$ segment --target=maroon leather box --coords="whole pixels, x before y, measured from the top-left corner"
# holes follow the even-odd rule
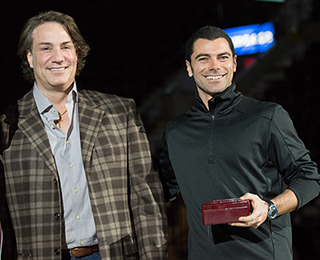
[[[238,222],[238,218],[244,216],[248,216],[250,213],[250,202],[247,200],[243,201],[238,198],[233,199],[215,200],[206,203],[202,205],[202,209],[203,223],[205,225],[211,225],[222,224],[233,223]]]

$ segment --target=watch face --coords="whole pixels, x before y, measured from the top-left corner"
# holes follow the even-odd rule
[[[275,205],[271,205],[269,208],[269,218],[271,219],[275,219],[277,217],[278,213],[277,207]]]

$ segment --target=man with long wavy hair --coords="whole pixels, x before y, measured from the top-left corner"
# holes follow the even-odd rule
[[[84,66],[89,47],[83,38],[73,18],[65,14],[49,11],[36,16],[27,21],[20,38],[18,53],[22,60],[23,75],[33,83],[33,88],[20,100],[6,108],[0,118],[1,148],[1,191],[0,216],[5,225],[3,259],[25,258],[36,259],[167,259],[167,223],[161,183],[153,167],[147,137],[133,100],[78,88],[75,80]]]

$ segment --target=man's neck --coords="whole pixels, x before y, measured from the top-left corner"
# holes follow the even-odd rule
[[[72,90],[74,84],[73,83],[66,89],[56,88],[49,91],[47,89],[43,88],[37,86],[40,92],[59,110],[65,110],[65,103],[66,103],[69,92]]]

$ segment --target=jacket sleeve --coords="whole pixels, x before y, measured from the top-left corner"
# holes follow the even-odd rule
[[[167,142],[167,137],[166,132],[165,132],[161,141],[160,149],[159,154],[159,169],[161,180],[163,184],[165,196],[166,201],[172,201],[177,198],[180,194],[180,189],[178,185],[170,159],[169,154]]]
[[[0,219],[2,227],[3,234],[2,247],[2,255],[0,255],[0,259],[16,259],[16,242],[11,220],[7,203],[6,198],[6,191],[5,178],[3,161],[2,157],[3,151],[9,144],[9,125],[4,122],[5,115],[1,113],[0,118]]]
[[[131,206],[135,229],[138,241],[139,253],[141,259],[167,259],[167,248],[168,232],[166,211],[162,186],[158,174],[154,169],[152,162],[151,154],[149,144],[141,118],[137,113],[133,100],[130,100],[128,123],[128,161],[131,196]]]
[[[298,208],[300,208],[318,195],[320,190],[320,176],[318,172],[316,163],[310,159],[309,152],[305,147],[301,139],[299,138],[291,120],[288,114],[281,106],[277,106],[273,115],[270,126],[270,144],[268,154],[270,159],[281,174],[288,189],[292,190],[298,198]]]
[[[3,235],[2,255],[0,255],[0,259],[16,259],[16,243],[13,229],[7,204],[5,197],[5,193],[6,189],[5,186],[5,182],[2,162],[0,160],[0,215],[0,219],[2,227]]]

